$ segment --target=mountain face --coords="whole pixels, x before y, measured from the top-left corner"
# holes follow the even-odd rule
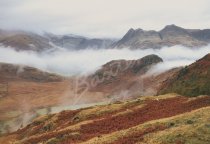
[[[183,95],[190,96],[206,95],[210,95],[210,54],[206,55],[206,56],[192,64],[188,66],[187,66],[179,71],[172,77],[163,83],[162,87],[159,92],[159,94],[161,94],[171,92],[175,92]]]
[[[166,46],[170,47],[173,46],[178,45],[182,45],[188,47],[199,47],[207,45],[210,41],[210,31],[209,29],[201,30],[185,29],[174,25],[169,25],[160,31],[147,31],[140,29],[135,29],[137,30],[131,29],[129,30],[122,39],[117,42],[113,44],[113,47],[118,48],[123,48],[127,47],[132,49],[136,49],[159,48]]]

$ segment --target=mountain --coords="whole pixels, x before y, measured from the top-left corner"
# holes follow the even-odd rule
[[[41,52],[48,50],[53,50],[59,47],[76,50],[90,48],[108,48],[116,41],[113,39],[93,38],[93,39],[85,37],[73,35],[57,35],[49,33],[45,33],[41,35],[35,33],[23,31],[0,30],[0,45],[2,45],[6,47],[11,47],[18,51],[23,50],[28,50],[32,51]]]
[[[186,29],[179,27],[175,25],[169,25],[162,29],[163,30],[157,31],[152,30],[150,31],[146,31],[141,29],[137,29],[135,30],[131,28],[124,36],[122,39],[113,44],[113,47],[117,48],[121,48],[128,47],[132,49],[139,49],[156,48],[154,49],[160,48],[165,46],[169,47],[177,45],[182,45],[188,47],[200,47],[208,45],[210,42],[210,29],[198,30],[199,29],[192,30],[194,29]]]
[[[108,48],[116,41],[112,39],[107,39],[91,38],[93,39],[80,36],[72,35],[56,35],[48,33],[46,33],[45,36],[48,37],[51,42],[56,45],[64,48],[71,49],[78,49],[95,48]]]
[[[161,90],[160,89],[159,94],[167,93],[171,92],[175,92],[183,95],[190,96],[206,95],[210,95],[210,71],[210,54],[207,54],[207,55],[200,59],[194,63],[190,65],[183,68],[179,71],[173,76],[163,83]]]
[[[14,132],[0,137],[0,143],[5,144],[15,143],[28,144],[35,144],[39,143],[46,144],[69,144],[74,143],[95,144],[110,143],[108,144],[137,143],[141,143],[150,144],[157,143],[161,144],[165,143],[180,144],[185,143],[208,144],[210,137],[209,123],[210,113],[210,97],[206,96],[203,96],[195,98],[189,98],[175,94],[170,94],[166,95],[142,97],[137,99],[124,102],[119,101],[105,105],[97,106],[74,110],[67,110],[59,113],[46,115],[39,117],[25,127],[21,128]]]
[[[101,92],[105,93],[108,97],[114,100],[115,99],[126,99],[133,98],[137,96],[141,96],[156,95],[160,85],[164,81],[169,77],[179,70],[180,68],[173,69],[160,74],[147,74],[152,67],[157,64],[163,62],[163,61],[159,56],[155,55],[149,55],[137,60],[114,60],[109,62],[104,65],[98,70],[93,74],[87,78],[87,81],[90,85],[89,89],[93,92]]]
[[[200,47],[208,45],[210,42],[210,29],[198,30],[200,29],[186,29],[179,27],[175,25],[169,25],[159,31],[155,31],[153,30],[147,31],[140,29],[135,30],[131,28],[123,37],[123,38],[119,40],[106,38],[90,38],[74,35],[57,35],[50,33],[45,33],[41,35],[35,33],[23,31],[18,31],[0,30],[0,45],[12,47],[18,50],[28,50],[40,52],[47,50],[53,50],[59,47],[75,50],[90,48],[123,48],[128,47],[132,49],[142,49],[153,48],[155,49],[167,46],[169,47],[177,45],[182,45],[188,47]]]

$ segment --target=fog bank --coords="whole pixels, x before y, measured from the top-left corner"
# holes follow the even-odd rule
[[[104,64],[112,60],[116,60],[121,59],[131,60],[138,59],[150,54],[155,54],[164,59],[164,63],[156,65],[155,69],[159,71],[163,71],[175,67],[188,65],[201,58],[205,55],[210,52],[210,45],[202,48],[193,48],[195,49],[187,48],[182,46],[164,47],[160,49],[132,50],[126,48],[122,49],[88,49],[75,51],[63,50],[62,49],[52,52],[47,52],[39,53],[22,51],[18,52],[9,47],[5,48],[1,46],[0,49],[0,62],[10,63],[15,64],[20,64],[35,67],[45,71],[47,71],[64,75],[71,75],[84,74],[93,72],[99,68]]]

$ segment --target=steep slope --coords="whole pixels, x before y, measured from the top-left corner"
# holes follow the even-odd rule
[[[159,95],[160,94],[171,92],[175,92],[184,95],[191,96],[206,95],[210,95],[210,54],[207,54],[207,55],[194,63],[188,66],[187,66],[179,71],[172,77],[163,83],[161,90],[159,91]]]
[[[175,144],[180,143],[209,143],[210,133],[209,129],[210,103],[210,97],[205,96],[194,98],[188,98],[174,94],[170,94],[154,97],[144,97],[131,101],[114,103],[107,105],[91,107],[72,111],[65,111],[55,114],[43,116],[35,120],[30,124],[13,133],[0,137],[0,142],[5,144],[10,143],[32,144],[37,143],[49,144],[54,143],[58,144],[81,143],[89,143],[93,144],[104,143],[116,144],[125,143],[171,143]]]
[[[114,44],[113,43],[113,47],[117,48],[121,48],[128,47],[132,49],[136,49],[159,48],[166,46],[170,47],[173,46],[178,45],[182,45],[188,47],[199,47],[207,45],[210,41],[210,31],[209,29],[201,30],[185,29],[174,25],[168,25],[160,31],[147,31],[140,29],[131,29],[127,32],[123,38]]]

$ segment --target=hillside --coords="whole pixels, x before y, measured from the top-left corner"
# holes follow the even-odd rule
[[[4,132],[5,130],[5,125],[10,128],[6,128],[9,130],[12,126],[13,131],[15,129],[23,123],[27,123],[32,118],[26,118],[35,115],[34,111],[38,108],[45,108],[49,106],[58,104],[60,101],[60,95],[62,95],[70,84],[65,77],[60,76],[52,73],[44,72],[38,69],[26,66],[2,63],[0,63],[0,114],[1,112],[0,119],[0,130]],[[29,116],[24,116],[27,115]]]
[[[102,66],[102,67],[93,74],[87,78],[87,80],[90,85],[89,87],[90,91],[95,92],[101,92],[106,93],[107,96],[112,99],[126,99],[133,98],[133,97],[141,95],[141,96],[156,95],[159,88],[163,81],[165,81],[165,80],[176,72],[180,70],[180,68],[176,68],[162,73],[152,74],[147,74],[152,67],[157,64],[163,62],[162,58],[156,55],[149,55],[137,60],[117,60],[111,61]]]
[[[82,82],[80,86],[77,83],[80,77],[76,77],[66,78],[58,75],[45,72],[35,68],[19,65],[0,63],[0,70],[0,129],[1,133],[11,133],[9,134],[3,134],[0,139],[0,143],[8,143],[9,141],[29,144],[42,142],[43,143],[104,143],[108,142],[113,143],[120,143],[128,141],[151,143],[179,143],[180,137],[176,134],[182,134],[181,143],[187,141],[189,137],[193,137],[191,131],[185,131],[185,127],[191,128],[193,133],[198,135],[190,140],[203,143],[208,143],[209,134],[202,131],[209,129],[206,125],[209,113],[207,111],[210,105],[210,96],[198,96],[201,95],[210,95],[208,91],[209,67],[210,56],[209,54],[186,68],[175,68],[162,73],[150,74],[149,71],[155,65],[164,61],[158,55],[149,55],[137,60],[117,60],[111,61],[105,64],[97,71],[93,74],[86,77],[81,77]],[[192,98],[181,96],[177,94],[169,94],[157,96],[150,96],[165,93],[170,93],[176,92],[182,95],[196,94],[197,98]],[[181,88],[174,92],[173,89],[169,89],[171,86]],[[192,128],[194,124],[198,125],[201,129]],[[202,119],[202,123],[193,119]],[[199,135],[203,135],[205,138],[201,140]],[[89,106],[93,107],[78,109],[79,108]],[[89,88],[84,90],[84,84]],[[202,93],[201,89],[208,93]],[[65,109],[68,111],[59,112]],[[183,90],[187,93],[182,94]],[[183,133],[179,133],[181,129]],[[152,134],[152,138],[148,139]],[[163,138],[159,138],[160,134]]]
[[[170,92],[175,92],[183,95],[190,96],[206,95],[210,95],[210,54],[207,54],[207,55],[200,59],[194,63],[182,69],[173,76],[163,83],[161,90],[160,89],[159,94],[162,94]]]
[[[180,69],[175,69],[156,75],[151,75],[145,76],[149,69],[156,64],[162,62],[161,58],[155,55],[150,55],[140,59],[127,61],[125,60],[118,60],[109,62],[95,73],[86,77],[88,78],[81,77],[82,82],[88,82],[88,89],[83,91],[83,83],[77,85],[79,78],[77,77],[64,78],[64,77],[39,70],[38,69],[21,65],[17,65],[1,63],[0,66],[0,110],[1,114],[0,119],[0,128],[3,132],[8,131],[13,131],[18,128],[23,124],[23,126],[41,114],[47,114],[49,109],[54,109],[55,111],[65,109],[70,106],[74,107],[79,107],[85,104],[90,104],[103,103],[109,101],[132,99],[138,96],[155,95],[157,92],[162,82],[179,70]],[[24,117],[30,117],[28,118],[23,122]],[[10,128],[15,126],[15,129]],[[99,82],[96,81],[98,78]]]
[[[168,47],[174,46],[176,45],[180,45],[188,47],[200,47],[208,45],[210,42],[210,30],[208,29],[201,30],[197,29],[186,29],[179,27],[175,25],[168,25],[161,30],[159,31],[149,30],[151,31],[146,31],[141,29],[137,29],[135,30],[131,28],[123,37],[122,39],[115,43],[113,45],[114,48],[123,48],[127,47],[133,49],[142,49],[153,48],[155,49],[167,46]]]
[[[8,64],[4,63],[0,63],[0,114],[0,133],[10,132],[16,130],[22,125],[23,126],[29,123],[35,118],[41,115],[52,112],[58,112],[71,106],[71,108],[78,107],[83,107],[86,105],[93,103],[97,103],[107,101],[107,99],[102,92],[86,92],[84,97],[80,98],[75,93],[75,77],[64,77],[53,73],[45,72],[35,68],[22,65]]]
[[[59,144],[80,143],[89,144],[108,143],[112,144],[131,143],[146,143],[154,144],[170,143],[174,144],[181,143],[197,143],[208,144],[210,137],[209,123],[210,109],[210,96],[203,96],[195,98],[189,98],[173,94],[168,94],[155,97],[143,97],[135,100],[124,102],[118,102],[107,105],[97,106],[71,111],[65,111],[55,114],[46,115],[38,118],[25,127],[13,133],[0,137],[0,143],[8,144],[11,143],[31,144],[35,143],[52,144]]]

